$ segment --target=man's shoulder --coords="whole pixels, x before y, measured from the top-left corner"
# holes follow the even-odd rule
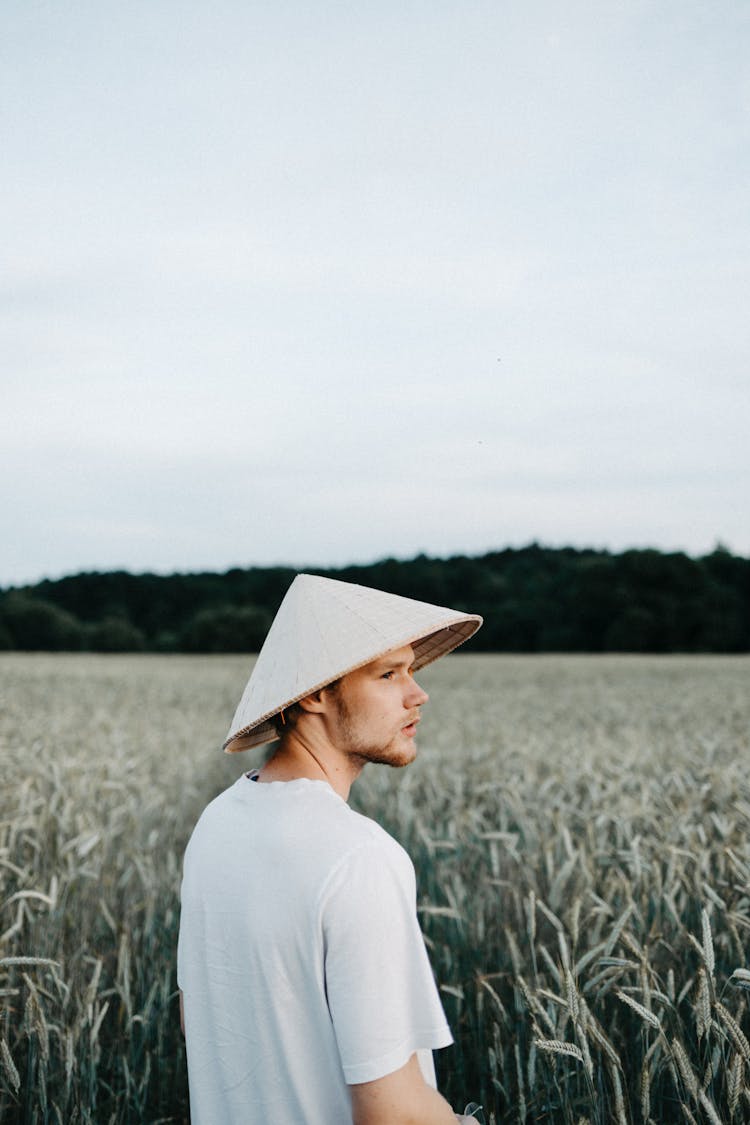
[[[353,837],[359,845],[370,845],[374,848],[381,848],[387,853],[397,854],[402,853],[406,855],[405,851],[395,838],[379,823],[373,819],[353,809],[349,809],[350,823]]]
[[[227,787],[212,798],[203,808],[198,817],[196,824],[200,824],[202,820],[209,819],[216,815],[221,815],[221,810],[229,803],[233,801],[237,789],[242,779],[238,778]]]
[[[389,870],[409,880],[414,878],[414,865],[407,852],[390,833],[375,820],[351,809],[346,809],[350,816],[346,818],[346,847],[340,851],[340,861],[335,865],[343,870],[347,868],[360,868],[364,871],[372,872],[377,869],[384,872]]]

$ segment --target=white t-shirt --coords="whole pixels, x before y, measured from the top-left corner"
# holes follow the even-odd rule
[[[434,1084],[431,1050],[452,1043],[416,916],[414,865],[400,845],[373,821],[353,811],[325,781],[300,780],[257,784],[244,775],[206,808],[194,830],[185,855],[178,957],[178,983],[183,991],[192,1125],[352,1125],[349,1084],[374,1080],[401,1068],[416,1050],[426,1079]]]

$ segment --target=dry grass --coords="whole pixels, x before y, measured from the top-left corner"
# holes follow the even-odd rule
[[[357,784],[355,801],[397,834],[416,860],[423,923],[457,1044],[437,1057],[444,1089],[457,1107],[474,1097],[494,1122],[742,1122],[750,1119],[750,1049],[747,1011],[750,935],[750,661],[744,658],[515,658],[462,656],[443,661],[422,675],[433,697],[420,732],[421,758],[404,773],[372,770]],[[177,1027],[174,969],[180,858],[189,831],[202,805],[246,764],[217,750],[249,669],[247,658],[0,656],[0,765],[3,781],[0,823],[0,1116],[4,1122],[175,1122],[187,1120],[184,1059]]]

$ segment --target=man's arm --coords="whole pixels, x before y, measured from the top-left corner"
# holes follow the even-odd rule
[[[456,1125],[456,1121],[470,1120],[454,1113],[445,1099],[434,1089],[425,1082],[416,1054],[400,1069],[377,1080],[350,1086],[354,1125]]]

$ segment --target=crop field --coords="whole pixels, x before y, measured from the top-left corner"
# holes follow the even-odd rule
[[[459,1111],[469,1099],[483,1104],[487,1124],[538,1122],[602,1125],[633,1123],[743,1123],[750,1119],[750,659],[742,657],[494,657],[463,654],[447,657],[419,677],[432,696],[420,731],[418,760],[404,772],[370,766],[353,790],[353,804],[382,822],[411,852],[417,871],[420,917],[456,1044],[436,1055],[440,1087]],[[1,654],[0,664],[0,1120],[8,1125],[188,1122],[186,1070],[179,1025],[175,973],[181,856],[202,805],[260,757],[225,757],[219,748],[249,670],[249,658]]]

